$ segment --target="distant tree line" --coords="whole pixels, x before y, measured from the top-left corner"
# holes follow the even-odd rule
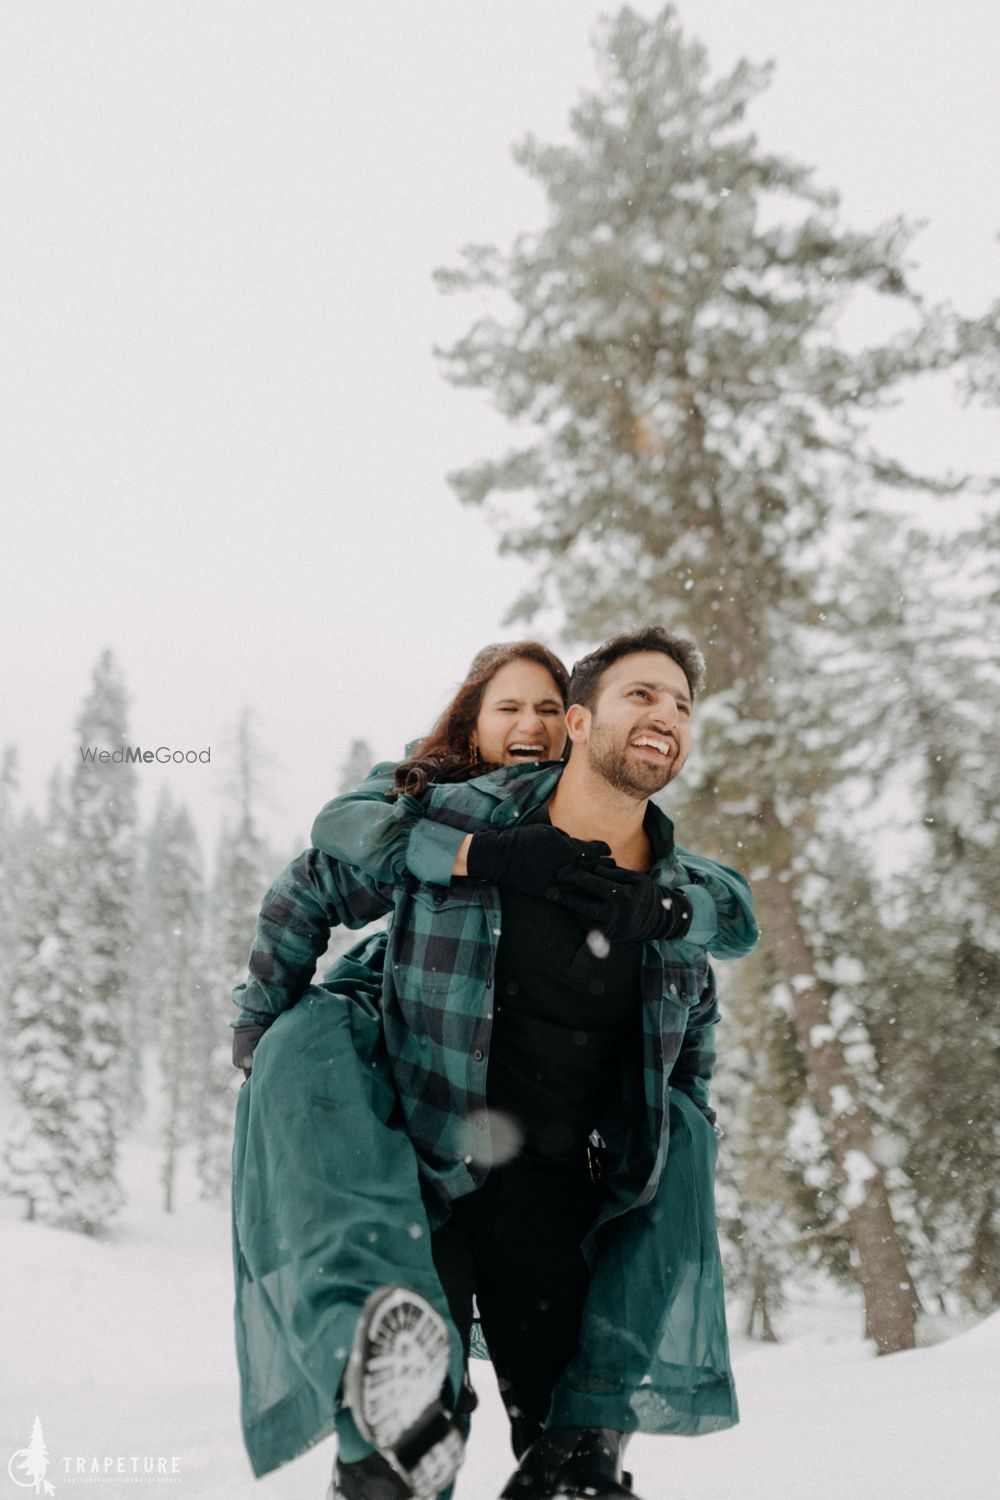
[[[220,1198],[228,1188],[234,1095],[242,1079],[232,1065],[229,1026],[235,1015],[229,992],[244,975],[260,901],[280,863],[260,835],[254,806],[259,754],[245,715],[237,733],[232,815],[223,823],[210,877],[190,814],[164,791],[150,826],[142,828],[137,817],[135,767],[86,760],[53,774],[45,816],[19,806],[16,752],[8,747],[0,764],[0,943],[9,960],[0,1016],[0,1075],[14,1108],[0,1147],[0,1191],[22,1199],[28,1219],[94,1234],[106,1230],[125,1201],[120,1178],[121,1147],[131,1128],[155,1106],[163,1206],[168,1213],[177,1207],[179,1165],[186,1152],[202,1196]],[[112,746],[129,743],[126,692],[113,654],[103,653],[76,725],[82,745]],[[369,756],[366,745],[352,746],[354,761]]]

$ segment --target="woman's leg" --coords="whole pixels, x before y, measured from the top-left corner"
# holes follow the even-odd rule
[[[237,1109],[233,1186],[236,1329],[244,1436],[255,1474],[264,1474],[298,1454],[333,1430],[342,1376],[362,1306],[373,1289],[400,1282],[422,1293],[447,1321],[449,1308],[431,1258],[429,1228],[421,1197],[415,1152],[406,1133],[394,1123],[394,1092],[382,1044],[380,1018],[374,1007],[315,986],[297,1006],[277,1019],[256,1048],[253,1074],[240,1093]],[[344,1461],[351,1462],[369,1451],[343,1411],[337,1423]],[[452,1389],[461,1385],[462,1348],[453,1330]]]

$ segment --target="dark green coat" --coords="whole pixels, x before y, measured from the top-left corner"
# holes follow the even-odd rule
[[[339,1403],[339,1388],[360,1308],[369,1292],[389,1281],[401,1281],[421,1291],[441,1311],[453,1333],[452,1388],[461,1380],[462,1352],[431,1257],[429,1221],[422,1196],[417,1158],[401,1119],[377,1010],[378,944],[340,959],[323,986],[312,986],[299,1005],[279,1017],[258,1045],[252,1076],[238,1094],[233,1160],[233,1237],[236,1343],[244,1440],[255,1474],[264,1475],[327,1437],[347,1418]],[[667,1099],[671,1150],[652,1200],[611,1220],[595,1237],[592,1276],[577,1355],[556,1387],[550,1420],[557,1425],[597,1425],[619,1430],[692,1435],[729,1428],[739,1419],[728,1348],[713,1188],[716,1141],[711,1126],[685,1093],[675,1090]]]
[[[428,858],[425,875],[399,883],[388,840],[370,831],[397,822],[410,841],[414,806],[407,798],[379,822],[362,803],[355,866],[311,848],[285,869],[265,898],[250,959],[250,980],[233,992],[242,1013],[235,1025],[264,1025],[296,1003],[307,987],[334,924],[358,926],[393,911],[381,1004],[390,1065],[407,1126],[427,1180],[443,1202],[475,1189],[481,1179],[468,1162],[468,1121],[484,1121],[493,1005],[492,984],[502,916],[497,888],[471,881],[441,884],[442,869],[450,871],[457,845],[468,831],[513,826],[552,798],[562,765],[516,766],[460,784],[434,786],[420,808]],[[656,858],[652,873],[665,889],[682,888],[695,906],[695,919],[685,941],[644,943],[641,979],[643,1030],[642,1099],[632,1098],[631,1070],[624,1069],[620,1093],[626,1106],[597,1124],[613,1149],[617,1168],[604,1217],[650,1200],[661,1176],[670,1138],[666,1099],[669,1088],[685,1091],[710,1120],[709,1085],[715,1059],[714,1029],[719,1016],[714,975],[704,945],[719,936],[718,907],[725,905],[734,951],[747,952],[757,938],[748,888],[739,874],[676,848],[671,821],[652,805],[646,822]],[[490,1147],[485,1132],[473,1155],[488,1168]]]
[[[412,854],[416,819],[427,859],[425,879],[392,886],[391,839],[371,842],[361,853],[382,879],[310,849],[285,871],[265,897],[251,959],[251,979],[234,993],[244,1024],[274,1024],[258,1046],[252,1078],[239,1095],[234,1153],[234,1241],[237,1340],[245,1437],[255,1472],[266,1473],[334,1429],[339,1384],[356,1317],[368,1291],[388,1280],[406,1280],[447,1312],[430,1256],[429,1231],[447,1212],[446,1201],[478,1185],[468,1166],[464,1121],[485,1105],[493,968],[500,914],[497,891],[468,881],[446,890],[455,849],[466,831],[513,825],[552,796],[561,767],[513,768],[460,785],[434,788],[425,804],[435,823],[404,801],[391,814]],[[555,1391],[552,1422],[695,1434],[732,1425],[737,1419],[727,1340],[713,1197],[715,1141],[708,1098],[718,1007],[704,943],[720,940],[720,909],[734,949],[745,952],[757,935],[743,878],[674,847],[670,821],[653,808],[650,827],[659,881],[694,894],[696,924],[683,943],[646,943],[642,973],[644,1056],[642,1098],[625,1098],[616,1118],[602,1123],[613,1165],[606,1204],[587,1246],[593,1269],[579,1352]],[[343,957],[321,987],[308,985],[334,923],[361,926],[392,909],[392,929]]]

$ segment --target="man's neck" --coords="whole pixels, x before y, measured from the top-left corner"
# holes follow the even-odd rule
[[[643,825],[649,799],[637,799],[615,788],[588,767],[583,760],[571,758],[561,776],[555,793],[548,806],[551,823],[573,837],[582,840],[602,840],[610,846],[615,862],[623,868],[648,871],[652,863],[652,849]]]

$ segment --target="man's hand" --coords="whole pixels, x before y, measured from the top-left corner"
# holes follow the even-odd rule
[[[692,904],[682,892],[661,887],[649,874],[622,869],[604,862],[563,872],[551,897],[591,922],[611,941],[675,940],[683,938],[691,927]]]
[[[609,845],[599,841],[582,842],[547,823],[532,823],[503,830],[488,830],[473,835],[467,852],[467,871],[471,878],[507,887],[530,896],[545,897],[557,884],[561,875],[571,876],[574,871],[594,870],[601,859],[610,855]]]

